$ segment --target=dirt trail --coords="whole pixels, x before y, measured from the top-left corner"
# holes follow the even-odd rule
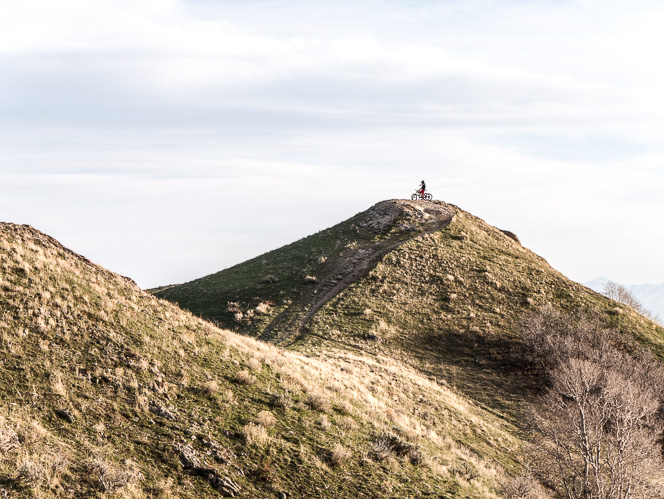
[[[455,212],[448,206],[441,202],[402,201],[385,205],[379,203],[374,211],[360,225],[380,233],[393,224],[398,224],[399,231],[391,238],[347,250],[331,261],[326,274],[311,292],[295,301],[269,324],[261,334],[260,339],[282,345],[287,341],[291,343],[297,339],[302,329],[318,310],[349,286],[369,273],[385,255],[407,242],[443,229],[452,221]]]

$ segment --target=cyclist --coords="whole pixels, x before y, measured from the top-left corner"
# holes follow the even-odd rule
[[[422,180],[419,187],[418,191],[421,195],[421,198],[424,199],[426,187],[425,181],[423,180]]]

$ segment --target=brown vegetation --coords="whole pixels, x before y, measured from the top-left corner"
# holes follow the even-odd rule
[[[533,453],[541,479],[561,497],[572,499],[618,499],[662,497],[662,490],[653,480],[663,465],[659,440],[661,436],[661,411],[664,392],[664,369],[651,355],[613,331],[605,328],[599,318],[585,315],[573,316],[564,315],[546,306],[540,314],[524,322],[524,340],[535,360],[543,368],[547,385],[542,396],[533,408],[533,422],[536,432]]]
[[[616,283],[611,282],[607,282],[603,291],[604,295],[613,300],[633,308],[636,312],[657,322],[662,321],[658,316],[646,307],[625,287]]]

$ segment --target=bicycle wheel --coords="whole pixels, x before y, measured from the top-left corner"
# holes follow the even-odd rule
[[[426,192],[424,200],[425,199],[426,200],[432,200],[432,194],[428,193],[427,194]]]
[[[418,194],[415,193],[411,195],[411,200],[418,200],[420,198]]]

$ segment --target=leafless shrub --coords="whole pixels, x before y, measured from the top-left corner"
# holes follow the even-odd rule
[[[605,286],[602,294],[613,300],[629,306],[638,311],[642,306],[639,300],[628,290],[623,286],[613,282],[607,282]]]
[[[457,464],[452,470],[455,475],[460,477],[467,481],[471,481],[479,477],[479,472],[476,467],[475,467],[467,461],[464,460]]]
[[[120,490],[127,486],[133,480],[140,477],[140,473],[136,470],[133,462],[126,461],[123,466],[114,465],[102,459],[98,458],[90,463],[89,468],[92,474],[96,476],[105,492],[115,492]]]
[[[311,392],[308,394],[308,398],[307,402],[312,409],[327,413],[332,410],[332,406],[328,398],[323,394],[319,392]]]
[[[595,316],[584,315],[574,316],[563,314],[547,304],[536,314],[525,320],[522,325],[522,336],[528,361],[534,363],[547,372],[568,359],[576,357],[585,358],[590,355],[599,362],[609,362],[616,356],[616,349],[614,345],[625,343],[625,339],[617,335],[615,331],[604,328],[600,319]]]
[[[374,451],[378,460],[384,460],[394,455],[400,457],[405,457],[414,464],[421,462],[421,453],[416,446],[406,441],[399,436],[391,432],[384,431],[377,435],[374,445]]]
[[[385,460],[394,455],[394,450],[389,440],[382,438],[378,438],[374,444],[374,452],[378,460],[381,461]]]
[[[613,282],[607,282],[605,286],[602,294],[613,300],[633,308],[636,312],[657,322],[661,322],[660,318],[650,310],[643,305],[641,301],[636,298],[630,291],[623,286]]]
[[[562,497],[573,499],[628,499],[632,497],[648,498],[661,497],[660,493],[649,489],[649,480],[663,464],[657,443],[661,433],[657,419],[662,402],[664,371],[649,353],[632,345],[627,349],[624,341],[616,332],[605,330],[597,317],[563,315],[548,307],[524,323],[524,341],[544,369],[548,384],[538,404],[534,407],[533,424],[536,431],[536,451],[533,455],[541,478]]]
[[[290,409],[294,404],[292,395],[290,391],[286,390],[287,391],[279,392],[273,395],[274,404],[286,410]]]
[[[541,485],[532,474],[527,473],[514,477],[510,477],[501,484],[500,490],[505,499],[546,499],[547,496]]]

